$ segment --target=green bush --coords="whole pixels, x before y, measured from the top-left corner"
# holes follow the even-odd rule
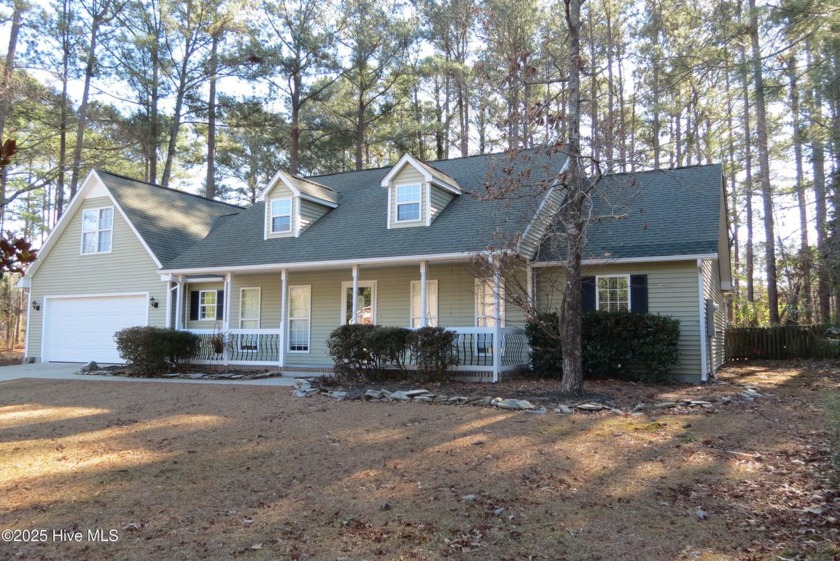
[[[450,368],[458,364],[458,355],[453,343],[458,334],[440,327],[424,327],[409,332],[408,342],[417,367],[418,378],[426,380],[445,379],[451,376]]]
[[[542,312],[535,318],[527,323],[525,329],[530,348],[530,361],[532,370],[537,377],[544,378],[562,378],[563,360],[563,355],[561,347],[561,335],[559,315],[555,312]]]
[[[679,321],[670,317],[651,314],[636,314],[624,312],[597,312],[585,313],[582,322],[583,356],[584,376],[589,377],[609,377],[652,382],[666,381],[672,367],[679,361]]]
[[[679,321],[670,317],[648,314],[638,314],[623,312],[598,312],[585,313],[582,319],[582,359],[585,378],[609,377],[623,379],[657,382],[666,380],[671,370],[679,361]],[[562,351],[558,342],[560,329],[557,313],[544,313],[526,326],[531,352],[531,362],[534,373],[542,377],[562,375]]]
[[[360,324],[346,324],[333,330],[327,340],[327,347],[334,364],[334,373],[336,378],[343,380],[361,379],[366,378],[373,367],[373,359],[367,345],[367,336],[374,329],[374,325]]]
[[[376,326],[365,335],[364,342],[372,362],[372,367],[368,373],[368,377],[383,378],[393,377],[389,370],[395,370],[401,374],[404,370],[404,364],[408,346],[408,341],[410,330],[398,327]]]
[[[187,363],[198,354],[200,345],[200,338],[191,332],[147,326],[135,326],[118,331],[115,335],[118,352],[135,374],[155,376]]]

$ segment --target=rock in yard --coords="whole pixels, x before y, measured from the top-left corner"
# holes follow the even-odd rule
[[[603,410],[608,408],[602,404],[596,403],[585,403],[577,406],[577,410],[578,409],[585,411],[598,411]]]
[[[489,404],[502,409],[513,410],[528,410],[535,409],[535,406],[526,400],[508,399],[503,399],[498,397],[493,399]]]
[[[364,397],[370,399],[382,399],[383,397],[383,392],[380,390],[378,390],[369,389],[365,392]]]
[[[346,391],[331,391],[328,395],[332,398],[338,400],[343,400],[347,398],[348,392]]]
[[[572,409],[567,406],[563,404],[561,404],[553,411],[556,413],[566,415],[571,414],[573,413]]]
[[[295,397],[301,397],[303,398],[318,394],[320,392],[314,388],[310,388],[308,389],[298,389],[293,391],[292,394]]]
[[[408,401],[411,399],[408,395],[406,391],[396,391],[387,396],[389,400],[396,401]]]
[[[311,388],[311,384],[308,380],[304,379],[296,379],[293,384],[293,387],[298,390],[307,390]]]
[[[90,372],[96,371],[100,369],[98,365],[95,361],[91,361],[86,364],[82,366],[79,372],[83,374],[92,373]]]
[[[672,408],[677,406],[677,402],[661,402],[653,405],[654,410],[655,409],[663,409]]]
[[[528,413],[535,414],[546,414],[548,410],[544,407],[540,407],[542,408],[529,410],[525,411]]]
[[[427,390],[423,389],[418,389],[414,390],[411,390],[404,392],[409,398],[413,398],[424,395],[431,393]]]
[[[473,494],[469,494],[461,497],[461,500],[469,502],[475,501],[477,497]]]
[[[702,521],[708,520],[709,516],[709,515],[706,511],[701,508],[697,508],[695,515],[700,520],[704,520]]]

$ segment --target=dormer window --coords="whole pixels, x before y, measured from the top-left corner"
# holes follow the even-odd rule
[[[292,231],[292,198],[283,198],[281,199],[275,199],[271,200],[271,214],[270,219],[271,229],[271,233],[287,233]]]
[[[396,207],[397,211],[396,222],[408,222],[419,221],[421,218],[421,187],[418,183],[411,185],[398,185],[396,188]]]

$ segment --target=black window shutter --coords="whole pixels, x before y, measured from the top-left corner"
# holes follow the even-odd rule
[[[189,319],[192,321],[197,321],[199,314],[199,299],[200,291],[190,291],[190,306]]]
[[[596,307],[596,277],[584,277],[581,279],[582,291],[582,309],[584,312],[595,311]]]
[[[216,320],[223,320],[224,300],[224,290],[217,290],[216,318]]]
[[[648,290],[647,275],[630,275],[630,282],[631,312],[643,314],[648,313]]]

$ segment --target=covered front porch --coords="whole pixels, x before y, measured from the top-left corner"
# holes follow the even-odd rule
[[[175,274],[167,278],[170,284],[167,306],[167,325],[197,333],[203,342],[196,363],[226,366],[254,366],[275,367],[284,372],[328,373],[333,364],[325,344],[330,332],[343,323],[365,323],[412,328],[439,326],[456,332],[455,349],[459,364],[454,369],[462,379],[496,382],[507,373],[527,368],[529,356],[522,309],[505,304],[503,278],[498,268],[488,279],[478,275],[468,258],[461,255],[460,259],[423,260],[412,263],[356,263],[340,268],[314,267],[286,267],[264,270],[213,271]],[[414,366],[414,357],[407,356],[407,368]]]

